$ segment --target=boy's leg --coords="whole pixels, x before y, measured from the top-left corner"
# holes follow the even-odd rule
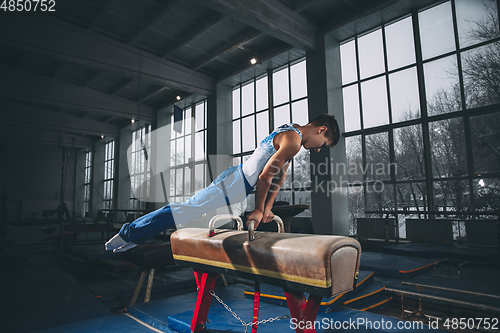
[[[137,219],[133,222],[124,224],[118,234],[111,238],[105,245],[105,249],[108,251],[112,250],[115,252],[122,252],[132,248],[159,233],[175,226],[175,223],[171,212],[170,205],[168,205],[159,209],[149,213]]]
[[[243,201],[249,192],[240,165],[226,170],[213,181],[209,186],[182,203],[173,203],[139,218],[133,222],[125,224],[117,235],[106,243],[106,250],[123,251],[143,242],[161,232],[172,227],[182,225],[190,221],[197,219],[203,214],[225,206],[228,202],[232,204]]]

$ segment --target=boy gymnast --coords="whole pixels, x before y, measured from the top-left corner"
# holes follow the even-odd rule
[[[242,202],[252,191],[256,187],[255,209],[247,216],[247,221],[255,220],[255,228],[261,223],[269,223],[274,217],[271,209],[280,188],[285,181],[289,162],[303,147],[311,151],[318,152],[325,147],[333,147],[338,143],[340,136],[338,124],[333,115],[324,114],[317,117],[307,124],[303,126],[295,124],[285,124],[277,128],[264,139],[260,143],[248,160],[241,164],[227,169],[220,174],[210,185],[182,203],[172,203],[139,218],[131,223],[126,223],[117,234],[104,245],[106,250],[116,252],[123,252],[172,227],[181,226],[190,221],[200,219],[203,214],[224,206]]]

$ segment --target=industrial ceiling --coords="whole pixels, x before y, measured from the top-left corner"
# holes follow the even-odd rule
[[[4,125],[0,138],[50,144],[71,144],[77,147],[90,147],[99,136],[117,137],[121,128],[130,125],[131,119],[153,121],[157,113],[176,102],[176,97],[180,96],[184,104],[198,101],[214,93],[215,85],[220,82],[233,85],[302,57],[316,50],[319,36],[389,6],[396,6],[401,2],[390,0],[139,0],[56,0],[52,11],[0,11],[0,121]],[[252,57],[257,59],[257,65],[249,64]]]

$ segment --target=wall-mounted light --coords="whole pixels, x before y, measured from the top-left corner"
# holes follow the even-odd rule
[[[101,135],[101,139],[104,139],[104,135]]]
[[[134,124],[135,123],[135,119],[131,119],[131,123]]]
[[[179,96],[176,97],[177,100],[181,100],[181,97]]]
[[[250,61],[252,65],[255,65],[257,62],[258,61],[254,58],[253,57]]]

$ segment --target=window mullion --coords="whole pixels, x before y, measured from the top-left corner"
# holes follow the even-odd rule
[[[426,183],[427,205],[430,211],[434,211],[433,187],[432,176],[432,169],[429,134],[429,126],[427,104],[427,99],[426,95],[423,65],[423,58],[422,54],[420,36],[418,16],[418,11],[414,10],[412,14],[412,20],[415,48],[417,72],[417,76],[419,92],[420,104],[422,123],[422,130],[424,154],[424,163],[426,172],[425,183]]]

